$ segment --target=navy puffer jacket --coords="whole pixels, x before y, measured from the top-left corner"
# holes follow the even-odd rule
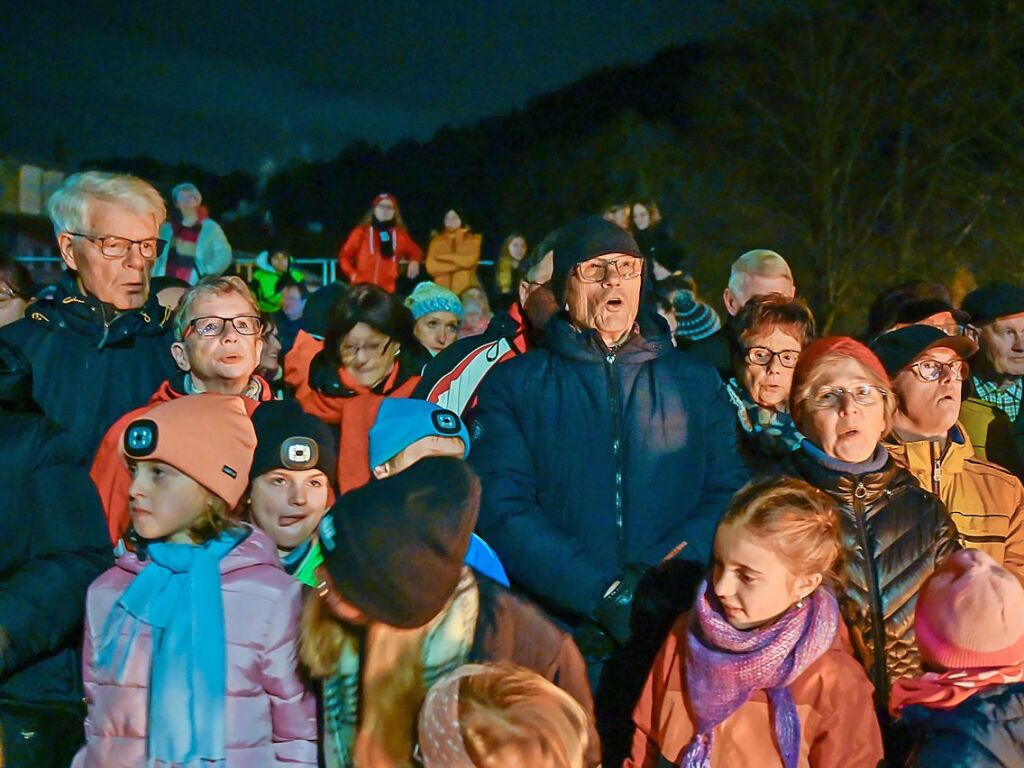
[[[37,302],[30,306],[26,317],[0,329],[0,338],[19,351],[31,366],[33,397],[48,418],[66,430],[76,450],[90,458],[109,426],[122,415],[146,403],[154,391],[176,371],[171,353],[171,311],[158,304],[155,294],[139,309],[115,313],[110,307],[79,291],[73,273],[65,273],[57,285],[42,292]]]
[[[1018,768],[1024,764],[1024,683],[990,687],[970,697],[951,710],[930,709],[920,705],[909,706],[903,709],[902,720],[913,732],[918,746],[907,765],[912,768]]]
[[[481,476],[483,492],[478,530],[498,552],[513,582],[559,616],[570,622],[590,615],[609,583],[630,563],[657,564],[683,540],[688,543],[681,557],[707,562],[716,526],[733,493],[748,477],[737,451],[733,414],[716,371],[675,350],[662,323],[652,321],[612,354],[592,331],[577,332],[563,315],[554,317],[546,330],[546,346],[494,367],[480,387],[471,463]]]

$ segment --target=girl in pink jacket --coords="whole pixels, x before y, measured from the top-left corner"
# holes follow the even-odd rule
[[[250,766],[317,765],[316,705],[298,675],[296,663],[297,624],[301,608],[301,584],[282,571],[273,543],[262,532],[235,522],[230,514],[244,494],[256,440],[251,422],[238,397],[202,394],[164,403],[126,426],[121,451],[134,479],[129,493],[132,527],[113,567],[92,583],[88,595],[83,659],[88,711],[85,727],[87,742],[77,755],[72,768],[110,768],[158,766],[245,768]]]

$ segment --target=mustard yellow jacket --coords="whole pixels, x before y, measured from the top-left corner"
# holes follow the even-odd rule
[[[1005,469],[977,457],[970,439],[959,423],[954,426],[944,450],[938,441],[897,442],[893,436],[886,446],[895,461],[910,471],[922,488],[935,494],[944,502],[957,528],[964,547],[983,550],[1024,581],[1024,489],[1019,479]]]

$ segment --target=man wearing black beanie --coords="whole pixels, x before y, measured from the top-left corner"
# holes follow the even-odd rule
[[[514,583],[556,617],[573,627],[594,681],[604,661],[629,638],[633,589],[646,568],[678,554],[705,564],[708,560],[715,527],[733,492],[743,484],[747,473],[738,457],[733,421],[720,379],[711,368],[675,351],[664,324],[641,309],[646,263],[630,234],[596,216],[576,220],[558,231],[554,256],[553,291],[565,309],[546,326],[547,345],[495,368],[481,386],[470,462],[480,474],[483,490],[478,531],[496,550]]]

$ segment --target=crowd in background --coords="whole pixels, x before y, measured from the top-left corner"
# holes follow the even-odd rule
[[[863,337],[822,336],[783,256],[766,248],[728,256],[721,271],[722,315],[703,298],[654,201],[623,202],[567,223],[532,245],[518,231],[504,239],[491,286],[480,278],[481,238],[458,208],[448,209],[424,252],[404,228],[397,198],[380,193],[337,254],[342,281],[314,288],[286,249],[269,246],[245,280],[237,274],[228,241],[191,183],[174,187],[174,214],[156,189],[136,177],[87,171],[68,178],[47,206],[65,271],[57,284],[36,287],[22,264],[0,260],[0,392],[5,512],[0,518],[0,739],[5,765],[100,767],[160,765],[495,766],[1019,766],[1024,755],[1024,286],[982,285],[955,307],[945,287],[924,280],[879,288]]]

